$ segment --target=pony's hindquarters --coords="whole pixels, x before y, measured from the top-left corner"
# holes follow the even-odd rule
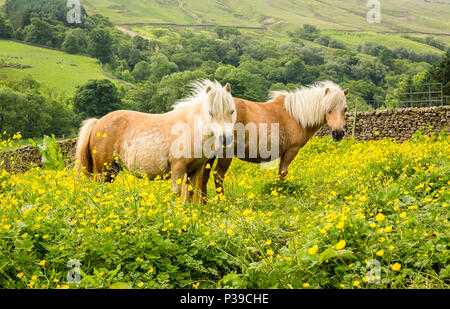
[[[82,171],[88,174],[93,174],[93,160],[90,151],[89,146],[90,138],[93,129],[99,121],[96,119],[89,119],[84,121],[79,133],[79,137],[77,142],[76,151],[76,166],[78,175]]]

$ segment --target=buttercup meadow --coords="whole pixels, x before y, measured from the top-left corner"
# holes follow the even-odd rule
[[[113,183],[98,183],[88,177],[77,177],[74,167],[52,170],[35,167],[24,173],[0,171],[0,286],[7,288],[40,289],[115,288],[175,288],[198,289],[225,288],[306,288],[370,289],[383,288],[448,288],[450,276],[449,256],[450,138],[446,133],[429,135],[419,132],[403,144],[390,139],[366,142],[348,139],[338,144],[329,138],[314,138],[303,148],[291,166],[290,172],[282,182],[276,183],[277,170],[261,169],[259,165],[234,160],[225,183],[225,194],[216,194],[211,181],[207,204],[185,203],[171,194],[170,180],[137,178],[126,172],[120,172]],[[13,139],[3,140],[2,147],[6,147],[21,137],[17,133]]]

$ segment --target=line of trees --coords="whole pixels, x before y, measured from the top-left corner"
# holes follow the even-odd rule
[[[12,36],[22,40],[60,48],[72,53],[86,53],[98,58],[105,64],[104,68],[117,77],[136,85],[134,89],[123,88],[106,81],[91,81],[79,88],[75,96],[66,100],[67,108],[77,116],[71,125],[76,128],[82,119],[94,116],[99,117],[111,110],[123,108],[152,113],[162,113],[170,110],[173,102],[189,93],[189,82],[203,78],[215,79],[222,83],[231,82],[234,96],[256,101],[266,101],[270,90],[280,89],[291,90],[315,81],[329,79],[352,91],[352,98],[359,97],[360,108],[371,109],[370,101],[384,101],[387,95],[392,95],[405,78],[427,70],[431,64],[439,60],[436,56],[424,57],[404,49],[390,49],[381,45],[368,42],[359,47],[359,51],[375,57],[362,57],[355,51],[349,50],[339,42],[333,42],[314,26],[306,25],[293,32],[289,43],[280,44],[264,38],[242,34],[238,29],[219,27],[208,33],[196,33],[186,29],[154,29],[152,40],[146,40],[139,36],[132,38],[114,28],[107,18],[97,14],[89,16],[83,10],[82,24],[67,24],[65,17],[66,8],[61,1],[39,0],[7,0],[3,9],[6,14],[0,15],[0,35]],[[315,47],[305,44],[309,41],[318,43],[324,47]],[[434,81],[446,77],[442,75],[435,74]]]

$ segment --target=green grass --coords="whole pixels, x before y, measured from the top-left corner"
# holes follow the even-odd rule
[[[101,79],[106,78],[101,72],[98,60],[80,55],[72,55],[67,53],[40,48],[6,40],[0,40],[0,57],[4,62],[31,66],[31,68],[24,69],[6,68],[0,68],[0,75],[5,75],[10,78],[20,78],[29,74],[45,88],[50,89],[56,93],[69,96],[75,92],[77,86],[84,84],[90,79]]]
[[[356,49],[358,45],[362,45],[366,42],[375,42],[382,45],[386,46],[392,49],[398,47],[403,47],[417,52],[426,53],[435,53],[439,54],[443,51],[432,46],[401,37],[401,34],[383,34],[371,32],[340,32],[334,31],[328,30],[330,31],[322,31],[323,35],[328,35],[332,38],[336,39],[341,42],[345,44],[349,49]]]

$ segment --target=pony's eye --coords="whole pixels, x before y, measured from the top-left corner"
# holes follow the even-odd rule
[[[236,112],[234,110],[229,113],[232,115]]]
[[[212,117],[214,117],[212,110],[211,112],[210,110],[209,115]]]

